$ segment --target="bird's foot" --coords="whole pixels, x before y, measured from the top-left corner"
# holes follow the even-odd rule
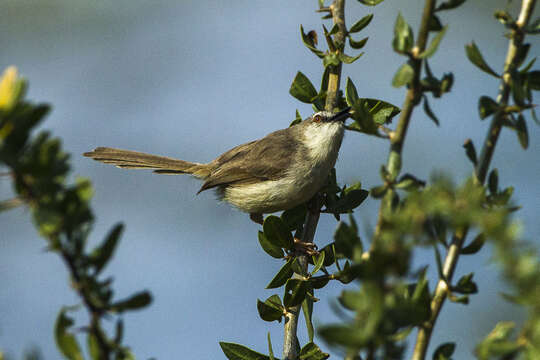
[[[300,254],[303,255],[313,256],[314,255],[319,255],[319,252],[317,251],[317,247],[314,243],[308,242],[304,242],[299,239],[295,237],[294,240],[294,246],[295,252]]]

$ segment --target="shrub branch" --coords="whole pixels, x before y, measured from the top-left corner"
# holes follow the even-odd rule
[[[431,310],[432,314],[430,320],[421,326],[418,333],[412,360],[424,360],[433,328],[449,291],[448,286],[452,279],[459,257],[461,248],[467,235],[468,229],[461,229],[454,234],[445,259],[443,269],[443,278],[439,279],[434,296],[431,303]],[[527,25],[533,12],[536,0],[523,0],[518,20],[512,30],[507,54],[497,100],[498,105],[502,108],[507,107],[511,88],[510,72],[517,68],[519,49],[523,46],[524,34],[524,29]],[[480,157],[475,169],[475,176],[479,184],[484,184],[491,161],[503,124],[505,114],[499,111],[493,118],[483,144]]]

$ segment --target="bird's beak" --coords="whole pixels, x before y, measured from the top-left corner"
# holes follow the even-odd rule
[[[348,107],[334,115],[330,118],[329,119],[330,122],[338,121],[342,121],[343,122],[348,118],[350,117],[350,113],[349,112],[351,109],[351,107]]]

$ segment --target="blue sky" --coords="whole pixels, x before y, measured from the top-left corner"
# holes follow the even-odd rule
[[[287,93],[296,72],[301,69],[318,87],[323,65],[300,42],[299,25],[321,32],[315,1],[130,1],[4,0],[0,5],[0,69],[13,64],[30,80],[29,99],[51,103],[55,107],[43,126],[61,137],[72,158],[75,175],[90,177],[96,190],[93,204],[97,219],[91,241],[98,242],[116,222],[123,221],[127,227],[115,258],[106,273],[114,276],[118,297],[146,288],[155,296],[150,309],[126,315],[126,340],[139,358],[224,359],[217,341],[238,342],[266,352],[266,333],[270,330],[276,353],[281,346],[282,324],[262,322],[257,316],[256,301],[274,294],[263,288],[282,264],[260,250],[256,236],[258,228],[247,216],[214,199],[212,192],[195,195],[200,185],[196,179],[122,170],[91,161],[79,155],[99,145],[113,146],[205,162],[239,143],[250,141],[289,124],[297,108],[304,118],[311,114],[310,106],[298,102]],[[441,13],[442,22],[451,24],[438,52],[431,62],[434,73],[454,72],[455,84],[451,93],[429,102],[442,123],[438,129],[418,107],[405,144],[404,170],[424,178],[439,169],[460,180],[472,170],[461,146],[469,136],[479,149],[489,124],[477,116],[477,98],[482,95],[496,96],[498,82],[473,67],[464,56],[464,45],[474,39],[493,68],[501,69],[507,46],[502,27],[491,17],[497,3],[502,8],[507,2],[470,0],[457,11]],[[79,302],[69,288],[66,271],[56,255],[44,252],[45,242],[30,225],[29,211],[19,209],[0,215],[0,350],[18,356],[26,346],[38,345],[47,359],[60,358],[51,335],[59,307]],[[347,21],[349,25],[370,11],[376,14],[371,24],[361,35],[370,37],[361,60],[344,67],[343,78],[351,77],[362,97],[376,97],[401,106],[405,90],[390,87],[392,76],[404,60],[390,49],[394,22],[399,10],[416,30],[422,1],[395,2],[389,0],[372,9],[352,0],[347,2]],[[497,296],[504,288],[486,250],[481,256],[461,259],[456,276],[475,271],[481,295],[473,296],[469,307],[446,303],[432,343],[458,341],[456,359],[469,358],[475,343],[499,320],[518,320],[524,315]],[[504,131],[492,165],[499,169],[501,185],[515,185],[515,201],[524,207],[516,216],[524,223],[524,237],[532,240],[540,231],[538,217],[540,193],[539,133],[537,125],[528,120],[530,147],[522,152],[514,132]],[[386,161],[388,143],[359,134],[347,133],[337,165],[338,183],[362,182],[367,189],[379,183],[379,166]],[[318,324],[337,320],[330,306],[343,287],[334,284],[320,294],[314,317]],[[375,223],[378,201],[369,198],[354,214],[364,233]],[[330,242],[336,223],[331,216],[322,218],[315,240],[320,246]],[[417,252],[415,264],[433,264],[431,252]],[[9,181],[0,180],[0,199],[11,195]],[[531,57],[540,46],[538,39],[532,39]]]

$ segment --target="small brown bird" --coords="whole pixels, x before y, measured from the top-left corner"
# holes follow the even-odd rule
[[[242,211],[249,213],[252,220],[262,224],[262,214],[290,209],[309,200],[324,186],[330,171],[335,165],[344,134],[344,122],[349,116],[350,107],[336,114],[325,111],[316,113],[307,119],[291,127],[276,131],[263,138],[237,146],[207,164],[197,163],[161,156],[106,147],[99,147],[83,155],[98,161],[130,169],[149,169],[161,174],[190,174],[205,181],[199,191],[215,188],[219,197]]]

